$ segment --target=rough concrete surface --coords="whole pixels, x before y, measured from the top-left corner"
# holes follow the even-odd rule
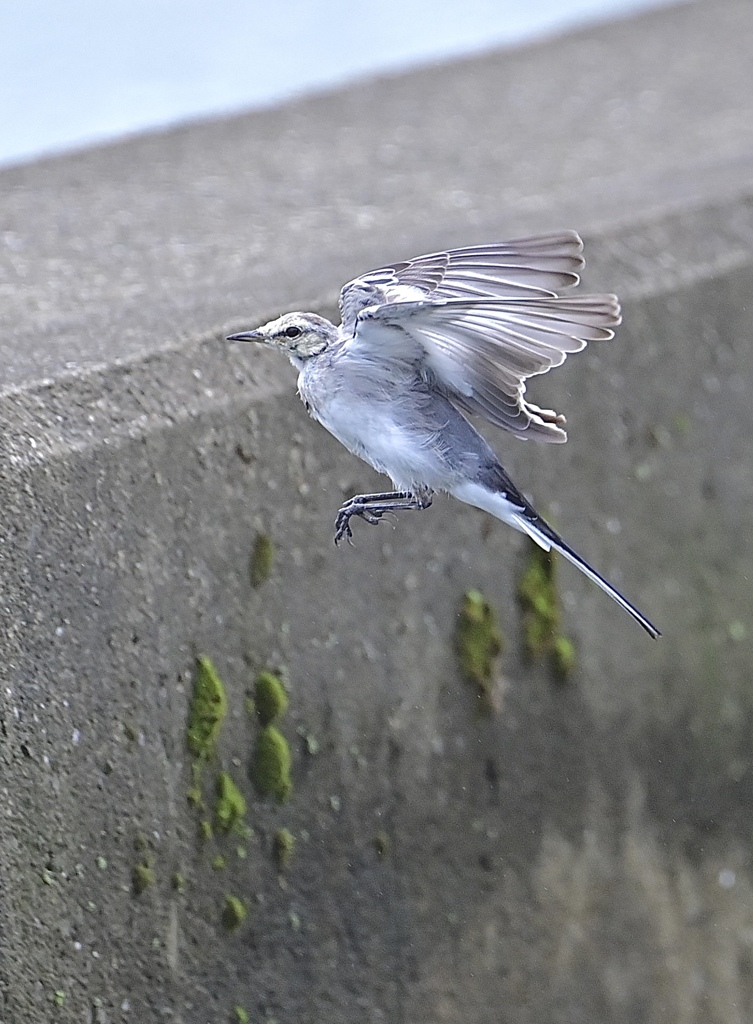
[[[0,1019],[3,1023],[225,1021],[321,1021],[740,1024],[753,1018],[752,728],[753,418],[753,9],[747,0],[717,0],[668,9],[524,48],[386,78],[261,112],[173,130],[0,172],[0,570],[0,773]],[[376,530],[356,522],[356,549],[332,548],[332,517],[342,497],[381,482],[304,415],[290,367],[270,354],[224,344],[223,332],[311,302],[329,310],[341,281],[379,262],[445,246],[573,225],[587,235],[587,288],[617,290],[625,300],[625,322],[613,344],[590,348],[531,391],[569,416],[570,444],[548,448],[492,436],[511,473],[577,548],[655,619],[665,635],[654,644],[606,596],[565,565],[556,578],[577,666],[566,684],[524,654],[516,590],[529,550],[506,526],[445,500]],[[284,806],[257,798],[248,775],[259,727],[243,705],[259,668],[283,670],[291,703],[279,727],[292,746],[294,792]],[[489,718],[460,674],[452,642],[462,595],[477,587],[494,606],[506,641]],[[204,810],[186,799],[195,783],[185,737],[198,654],[211,656],[227,688],[229,710],[214,759],[202,772]],[[202,838],[219,770],[228,770],[246,797],[252,833]],[[258,532],[271,536],[277,552],[270,579],[252,587],[249,562]],[[274,833],[284,825],[296,836],[295,854],[281,875],[273,858]],[[221,921],[227,894],[244,900],[249,916],[232,932]]]

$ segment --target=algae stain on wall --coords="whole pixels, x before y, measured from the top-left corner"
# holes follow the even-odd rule
[[[197,671],[187,729],[187,744],[190,751],[195,757],[207,760],[214,754],[218,736],[227,713],[227,699],[224,686],[211,660],[205,656],[200,656],[197,661]]]
[[[531,660],[548,660],[557,678],[564,679],[573,671],[576,661],[575,647],[571,639],[563,634],[561,627],[561,603],[557,587],[557,572],[558,556],[552,551],[548,552],[531,541],[525,567],[518,584],[518,597],[523,615],[523,631],[525,652]]]
[[[471,589],[464,594],[460,606],[456,628],[454,643],[462,674],[467,681],[476,687],[479,702],[478,706],[481,713],[488,714],[494,710],[494,694],[498,658],[504,647],[504,642],[492,606],[479,590]]]

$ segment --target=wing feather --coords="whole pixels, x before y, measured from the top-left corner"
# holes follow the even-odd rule
[[[350,331],[359,312],[371,305],[419,298],[454,299],[477,297],[511,298],[538,295],[556,296],[560,290],[577,285],[580,271],[584,265],[581,239],[574,230],[495,244],[461,248],[428,255],[386,266],[365,274],[345,285],[340,294],[340,307],[344,330]],[[405,296],[405,288],[422,293]]]
[[[582,241],[573,231],[493,245],[472,247],[429,255],[373,271],[347,284],[341,294],[342,332],[348,346],[356,348],[373,363],[410,360],[461,409],[518,434],[550,441],[565,441],[564,418],[525,400],[526,379],[562,364],[568,354],[582,350],[589,341],[610,340],[620,319],[619,301],[613,295],[560,296],[557,291],[577,284],[583,264]]]

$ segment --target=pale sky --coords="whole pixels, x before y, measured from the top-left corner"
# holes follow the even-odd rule
[[[667,0],[474,0],[381,0],[378,5],[362,0],[265,0],[65,0],[25,0],[0,6],[0,163],[10,163],[143,129],[279,101],[297,93],[344,82],[353,78],[513,43],[661,4]]]

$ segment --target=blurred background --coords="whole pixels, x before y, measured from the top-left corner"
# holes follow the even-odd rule
[[[22,4],[0,4],[0,166],[146,129],[277,101],[301,92],[335,85],[357,77],[522,41],[663,4],[664,0],[469,0],[461,5],[447,0],[428,4],[423,0],[382,0],[374,17],[373,5],[343,0],[284,0],[273,5],[239,0],[218,0],[211,4],[196,0],[118,0],[105,4],[95,0],[73,0],[63,5],[44,0],[29,0]]]

